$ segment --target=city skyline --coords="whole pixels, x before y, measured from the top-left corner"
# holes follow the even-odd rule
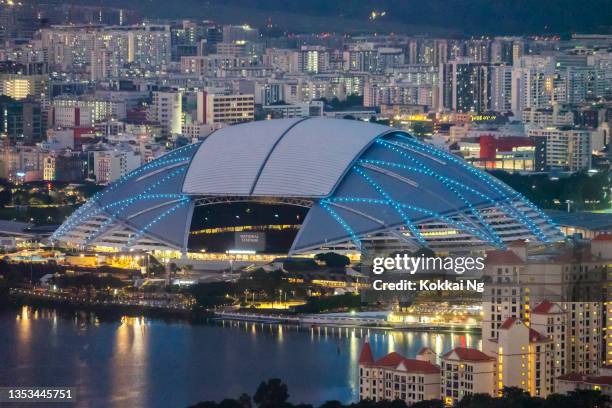
[[[291,408],[297,404],[372,407],[609,407],[612,390],[612,25],[612,3],[486,1],[310,0],[129,2],[0,0],[0,281],[0,402],[64,402],[95,407]]]

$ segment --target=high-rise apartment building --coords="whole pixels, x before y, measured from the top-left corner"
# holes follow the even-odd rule
[[[330,55],[329,50],[322,46],[302,46],[299,50],[294,52],[293,54],[291,66],[298,72],[309,73],[319,73],[328,70],[330,62]]]
[[[514,317],[509,317],[500,325],[497,339],[484,340],[493,343],[492,354],[496,361],[495,384],[498,394],[506,387],[514,387],[522,389],[528,392],[533,396],[545,397],[554,392],[554,373],[552,369],[554,343],[550,333],[542,333],[530,327],[526,326],[524,322]]]
[[[587,248],[567,247],[529,254],[526,243],[517,243],[510,246],[508,251],[492,251],[487,254],[485,276],[489,282],[483,305],[483,339],[500,339],[502,327],[508,318],[519,319],[531,328],[547,336],[552,336],[554,343],[554,364],[555,374],[573,372],[596,373],[602,362],[603,301],[605,276],[609,259],[596,256]],[[496,354],[496,346],[490,341],[484,341],[482,350],[489,355]],[[556,321],[554,314],[563,313]],[[550,302],[559,306],[552,307]]]
[[[153,92],[153,97],[149,112],[149,120],[160,125],[162,130],[162,135],[168,137],[180,134],[182,126],[182,92],[169,90],[167,91],[157,91]]]
[[[527,132],[528,136],[536,140],[539,139],[543,143],[535,143],[542,146],[542,154],[540,159],[541,163],[536,163],[536,168],[542,168],[547,171],[556,170],[575,172],[591,169],[592,147],[593,131],[582,129],[569,129],[554,127],[547,127],[545,128],[529,128]]]
[[[491,103],[491,65],[487,63],[473,62],[466,60],[454,60],[440,65],[439,80],[439,100],[443,109],[461,112],[470,112],[481,113],[490,109]]]
[[[254,95],[250,94],[232,94],[228,95],[209,93],[205,91],[200,91],[197,95],[197,120],[199,123],[212,124],[233,124],[253,120],[254,116]]]

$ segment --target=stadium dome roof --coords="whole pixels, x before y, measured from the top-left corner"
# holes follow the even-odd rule
[[[284,203],[311,207],[292,246],[292,252],[301,252],[341,243],[357,247],[377,237],[393,238],[409,247],[427,246],[434,248],[501,247],[518,239],[527,239],[544,243],[561,239],[561,233],[540,210],[508,186],[457,157],[421,141],[398,129],[352,120],[313,118],[260,121],[227,127],[214,132],[202,142],[174,150],[128,174],[94,196],[59,227],[51,239],[79,246],[94,245],[120,248],[186,250],[194,206],[240,201],[265,201],[273,199]]]

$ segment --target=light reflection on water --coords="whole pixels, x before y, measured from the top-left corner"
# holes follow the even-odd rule
[[[218,400],[228,397],[237,397],[244,392],[252,395],[261,380],[277,377],[288,383],[291,401],[317,404],[334,399],[350,403],[357,395],[357,360],[365,337],[369,337],[375,358],[394,351],[412,358],[422,346],[429,346],[439,355],[456,346],[480,347],[480,335],[321,327],[301,328],[296,326],[230,321],[218,321],[202,325],[192,325],[181,322],[168,322],[140,317],[124,317],[117,321],[105,321],[90,313],[67,313],[49,309],[24,308],[0,313],[0,386],[74,386],[77,390],[78,407],[183,407],[201,400]]]

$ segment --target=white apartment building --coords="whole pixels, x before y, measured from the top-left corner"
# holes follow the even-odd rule
[[[483,340],[483,351],[490,355],[496,354],[496,346],[491,340],[499,339],[502,324],[509,318],[517,318],[533,329],[547,336],[552,336],[554,343],[554,374],[563,374],[571,372],[595,373],[602,364],[603,340],[602,330],[605,326],[602,316],[603,312],[602,287],[610,258],[596,256],[589,248],[575,249],[571,247],[554,248],[538,253],[528,254],[527,244],[510,245],[508,251],[492,251],[487,253],[484,275],[490,281],[483,302]],[[562,312],[556,307],[550,307],[546,301],[556,304],[563,311],[563,315],[554,316]],[[553,319],[554,326],[549,325],[549,318]]]
[[[313,101],[309,103],[303,103],[292,105],[288,104],[276,105],[264,105],[262,108],[268,115],[274,118],[283,118],[306,117],[312,117],[323,116],[323,111],[324,105],[323,101]]]
[[[381,82],[371,81],[367,81],[364,86],[363,97],[364,95],[364,107],[377,107],[383,105],[418,105],[433,106],[433,99],[435,94],[433,86],[424,84],[420,85],[401,81],[387,81]]]
[[[316,45],[305,45],[300,48],[300,50],[296,51],[292,54],[292,60],[291,67],[295,69],[295,72],[312,73],[318,73],[326,71],[329,69],[330,61],[330,52],[325,47]]]
[[[254,119],[254,94],[229,94],[229,95],[209,93],[205,91],[201,91],[197,93],[197,122],[207,124],[232,124],[250,121]]]
[[[531,128],[527,130],[527,135],[532,138],[541,138],[544,142],[544,156],[543,165],[546,170],[557,170],[574,172],[591,169],[593,131],[588,130],[572,129],[565,129],[554,127],[548,127],[546,128]]]
[[[180,62],[181,69],[181,73],[202,76],[206,75],[208,72],[208,63],[209,58],[204,56],[182,56]]]
[[[192,123],[190,124],[184,124],[182,127],[182,135],[194,141],[201,140],[209,135],[219,127],[211,124],[199,123]]]
[[[158,124],[159,124],[162,130],[162,135],[168,137],[180,134],[182,129],[182,93],[179,91],[154,91],[153,96],[152,103],[149,110],[149,120]]]
[[[497,339],[489,339],[494,345],[497,351],[492,354],[497,362],[495,377],[497,382],[496,387],[498,394],[505,387],[515,387],[520,388],[528,392],[533,396],[545,397],[554,392],[554,374],[552,369],[554,346],[552,337],[527,326],[519,319],[510,316],[500,327]]]
[[[556,103],[552,108],[525,108],[522,113],[522,122],[529,128],[545,128],[553,126],[571,126],[574,122],[574,116],[571,110],[563,108]]]
[[[53,99],[52,106],[54,109],[61,108],[80,108],[83,112],[86,110],[91,111],[91,120],[95,123],[103,122],[108,119],[114,118],[118,120],[125,120],[127,113],[127,100],[113,99],[104,96],[88,95],[79,97],[68,95],[63,95]]]
[[[465,396],[480,393],[488,394],[493,396],[496,395],[495,376],[495,359],[476,349],[457,347],[442,356],[441,361],[441,398],[446,405],[454,405]]]
[[[440,386],[440,368],[429,360],[430,356],[426,354],[422,355],[421,359],[408,359],[395,352],[389,354],[377,360],[373,357],[369,342],[365,342],[359,360],[359,398],[363,400],[368,399],[376,401],[401,399],[409,405],[419,401],[439,398]]]
[[[564,375],[567,349],[567,314],[559,304],[545,300],[531,310],[530,319],[530,327],[534,330],[547,336],[552,340],[552,348],[550,358],[550,375],[554,378]],[[551,392],[557,392],[556,384],[553,380]]]
[[[508,112],[512,110],[512,67],[505,65],[495,65],[492,67],[491,78],[491,110],[498,112]]]
[[[549,107],[552,100],[551,91],[547,85],[552,79],[552,73],[546,70],[542,70],[537,68],[517,68],[515,67],[512,72],[512,100],[511,98],[512,111],[517,115],[521,115],[522,111],[527,108],[531,108],[536,109]]]
[[[92,79],[103,79],[118,75],[119,71],[130,63],[148,72],[162,72],[170,62],[171,56],[170,25],[144,24],[132,26],[55,26],[41,30],[40,48],[46,53],[50,66],[59,66],[63,71],[88,69]]]
[[[99,151],[94,152],[94,173],[97,184],[108,184],[126,175],[137,168],[141,166],[141,157],[131,150],[117,150]]]
[[[267,48],[263,56],[263,64],[271,67],[279,71],[286,72],[297,72],[297,67],[293,67],[294,60],[293,56],[294,50],[288,49]]]

